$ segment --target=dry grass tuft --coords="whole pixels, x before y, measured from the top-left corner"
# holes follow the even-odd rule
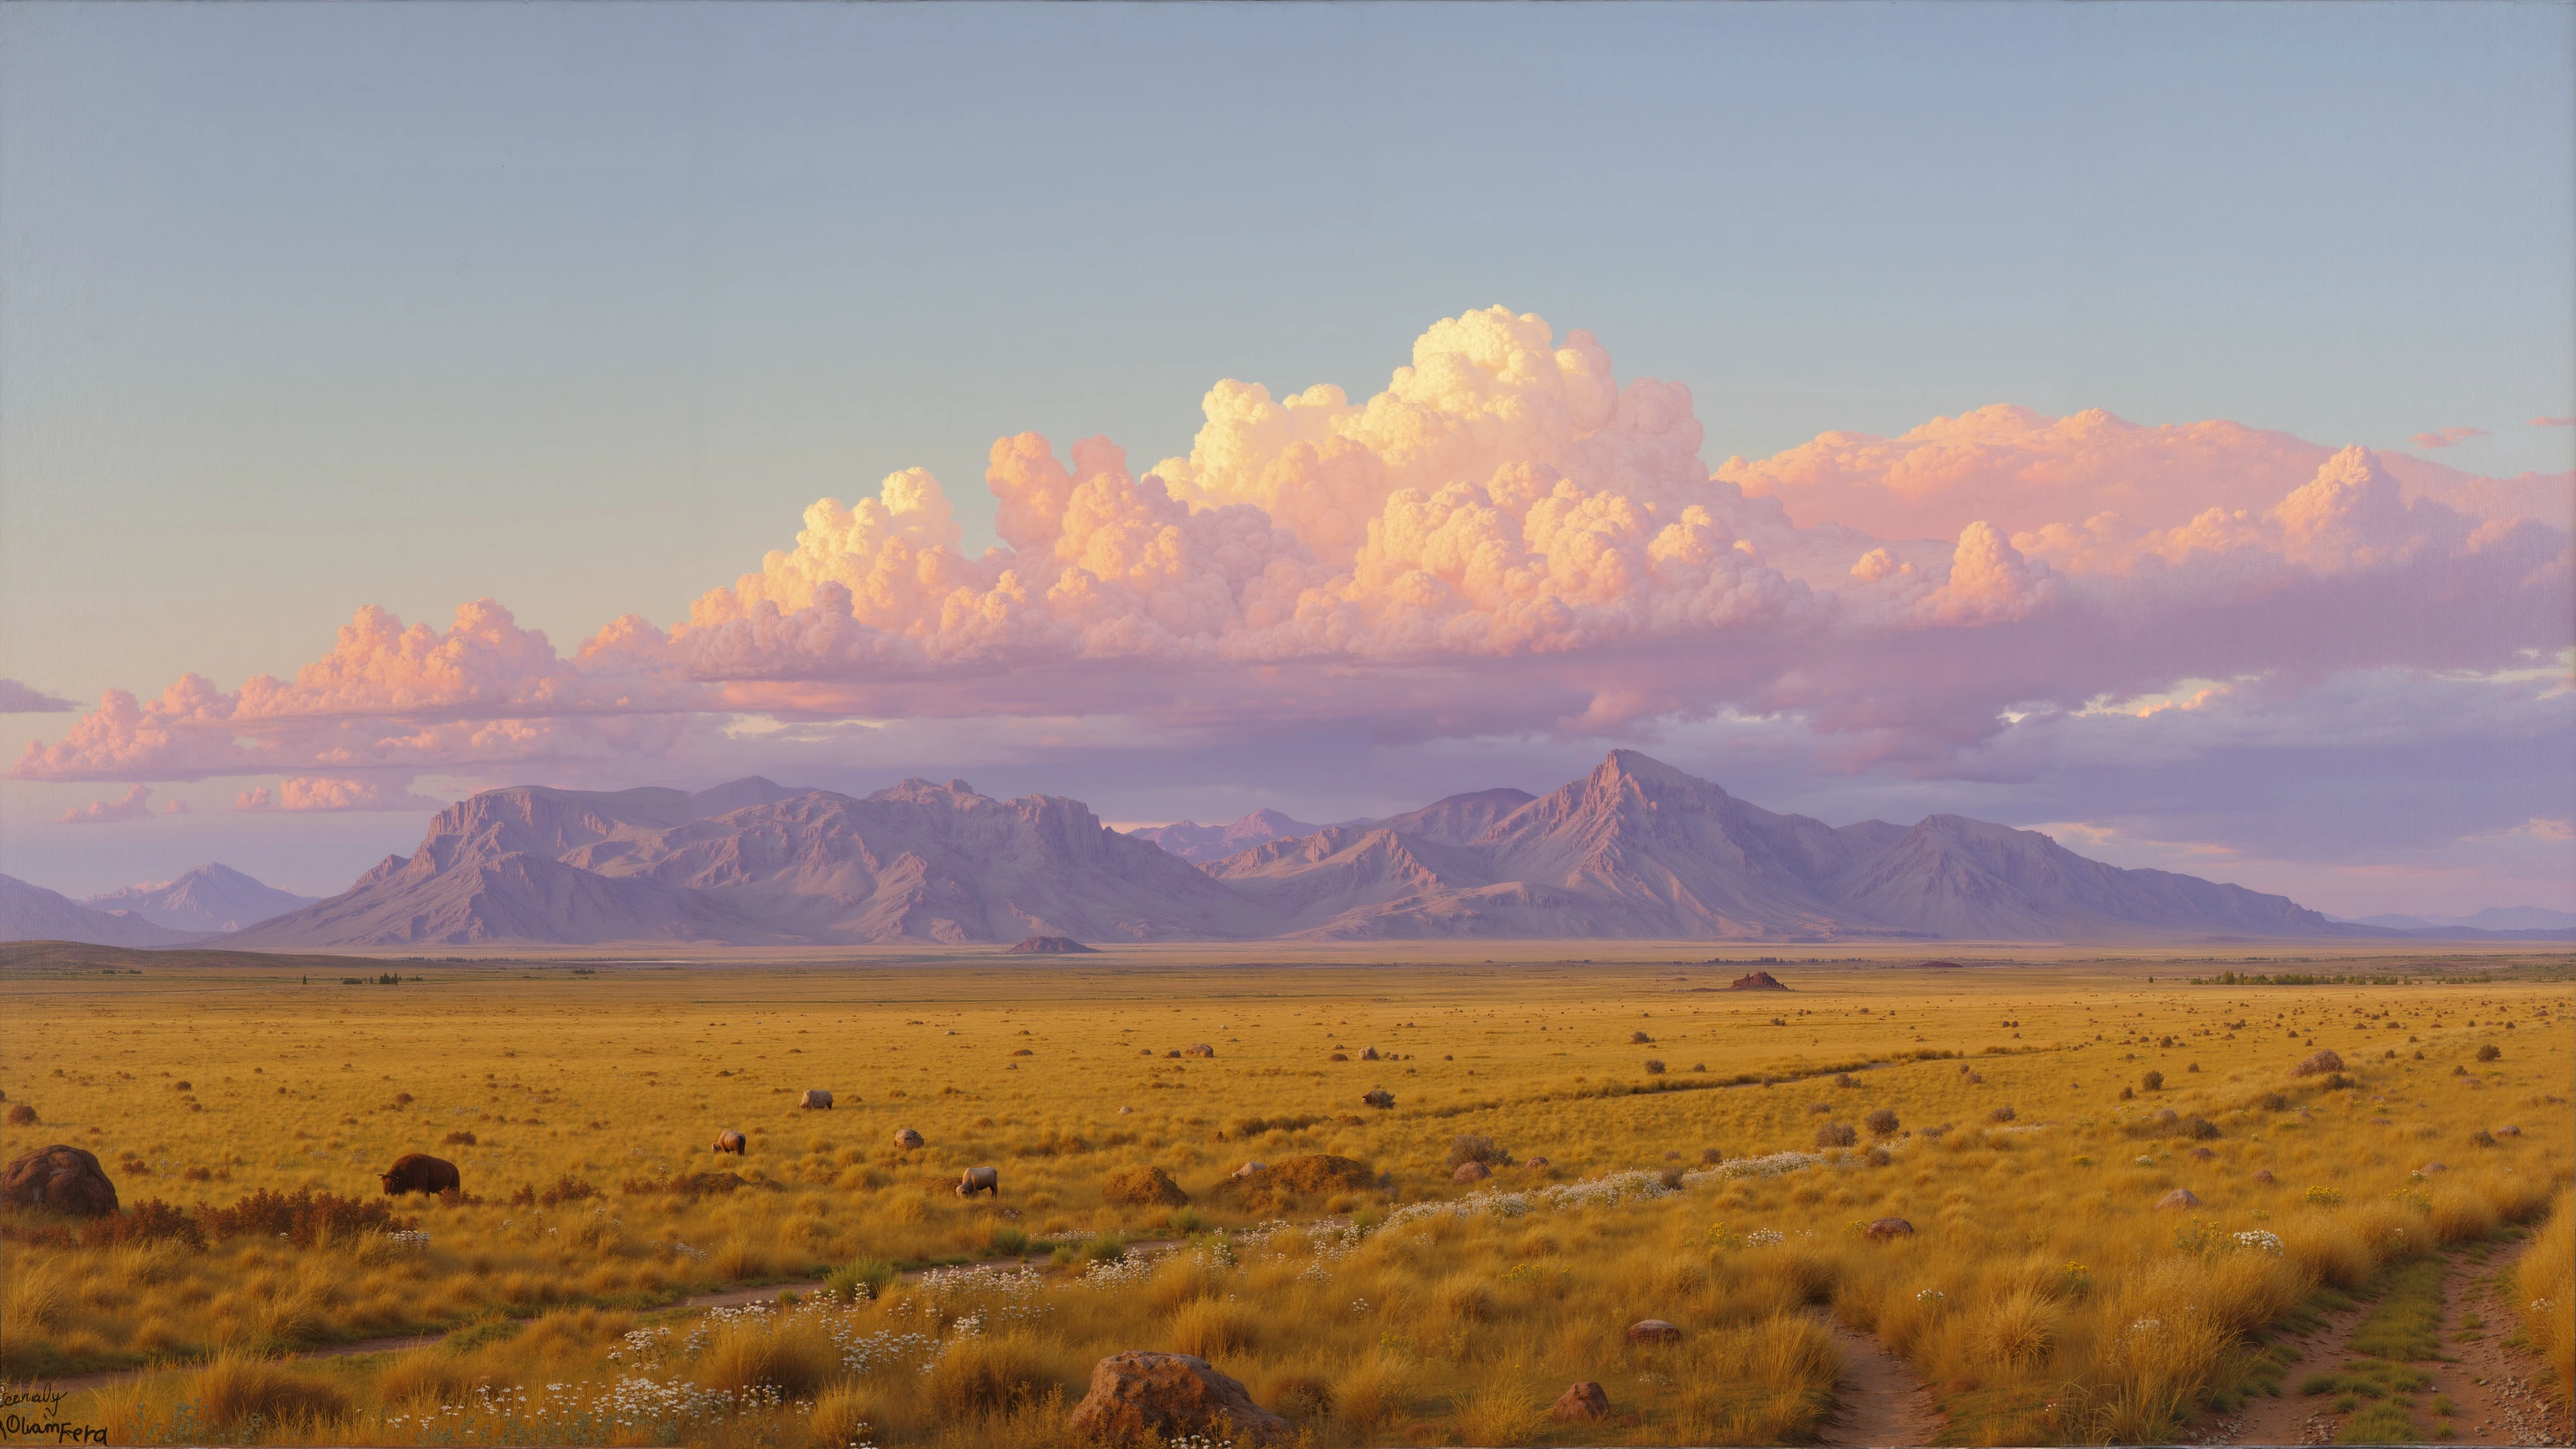
[[[200,1424],[226,1430],[255,1427],[274,1433],[299,1427],[312,1420],[346,1413],[350,1402],[341,1391],[313,1376],[287,1368],[275,1362],[229,1353],[220,1355],[193,1374],[186,1392]]]
[[[2563,1405],[2576,1398],[2576,1193],[2560,1193],[2549,1218],[2518,1266],[2516,1276],[2517,1309],[2526,1337],[2554,1379],[2549,1389]]]

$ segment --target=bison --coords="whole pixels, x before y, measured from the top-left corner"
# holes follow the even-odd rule
[[[996,1168],[990,1166],[966,1168],[955,1186],[956,1195],[962,1198],[971,1197],[975,1192],[982,1191],[998,1197],[998,1173]]]
[[[822,1089],[805,1089],[798,1104],[801,1109],[820,1110],[830,1110],[833,1106],[833,1092]]]
[[[385,1196],[409,1193],[439,1194],[451,1190],[461,1190],[461,1177],[457,1168],[452,1162],[422,1154],[406,1154],[395,1161],[388,1171],[380,1175]]]
[[[713,1143],[712,1151],[719,1154],[727,1153],[741,1155],[745,1153],[747,1144],[744,1134],[738,1131],[729,1129],[720,1132]]]

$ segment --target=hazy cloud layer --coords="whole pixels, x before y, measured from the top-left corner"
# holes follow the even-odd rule
[[[490,599],[465,605],[444,631],[366,607],[291,681],[256,676],[231,692],[192,673],[148,700],[114,689],[57,740],[32,744],[8,772],[21,781],[157,781],[227,775],[290,775],[274,799],[247,791],[240,809],[426,808],[412,774],[535,778],[678,757],[705,774],[755,734],[857,721],[1018,719],[1047,739],[1080,739],[1089,720],[1135,735],[1245,743],[1324,731],[1381,746],[1470,738],[1619,736],[1723,719],[1789,720],[1829,764],[1927,778],[1980,777],[2031,722],[2114,707],[2179,718],[2196,689],[2280,700],[2351,671],[2483,672],[2553,657],[2571,641],[2567,478],[2482,479],[2420,459],[2325,446],[2224,421],[2144,428],[2095,411],[2055,419],[2005,405],[1930,422],[1897,439],[1834,432],[1772,458],[1707,467],[1688,389],[1646,378],[1620,382],[1595,339],[1497,308],[1435,323],[1382,391],[1356,402],[1332,385],[1285,395],[1229,379],[1209,390],[1192,452],[1139,473],[1108,439],[1001,438],[986,469],[1003,546],[968,557],[942,482],[919,468],[891,474],[873,497],[813,504],[794,540],[668,626],[624,616],[566,654]]]
[[[0,678],[0,714],[72,712],[80,708],[76,702],[51,695],[13,679]]]
[[[113,800],[102,799],[66,811],[56,819],[58,824],[73,825],[111,824],[151,818],[149,801],[153,792],[147,785],[135,784],[120,798]],[[173,801],[171,813],[187,813],[183,802]]]

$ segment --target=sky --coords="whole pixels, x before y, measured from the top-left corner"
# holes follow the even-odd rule
[[[1616,747],[1639,747],[1765,806],[1843,822],[1949,811],[2048,831],[2085,854],[2274,889],[2335,914],[2576,905],[2576,616],[2568,550],[2576,482],[2576,9],[2563,5],[922,6],[0,6],[0,681],[0,870],[80,897],[220,859],[286,888],[327,894],[418,838],[435,806],[497,783],[702,786],[749,773],[864,793],[911,774],[1082,798],[1113,823],[1388,814],[1456,789],[1554,787]]]

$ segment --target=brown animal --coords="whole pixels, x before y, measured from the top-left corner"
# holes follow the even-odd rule
[[[412,1193],[436,1194],[451,1190],[461,1190],[461,1179],[458,1168],[451,1162],[422,1154],[406,1154],[396,1160],[388,1171],[380,1175],[385,1196]]]
[[[970,1197],[976,1192],[981,1191],[998,1197],[998,1173],[996,1168],[990,1166],[966,1168],[955,1186],[956,1195],[962,1198]]]
[[[833,1094],[830,1090],[816,1089],[806,1089],[800,1099],[799,1106],[804,1109],[829,1110],[833,1107]]]
[[[1392,1108],[1395,1100],[1392,1094],[1379,1087],[1363,1095],[1362,1101],[1367,1105],[1383,1109]]]
[[[715,1140],[712,1151],[719,1154],[727,1153],[741,1155],[746,1152],[747,1140],[741,1132],[729,1129],[720,1132]]]

